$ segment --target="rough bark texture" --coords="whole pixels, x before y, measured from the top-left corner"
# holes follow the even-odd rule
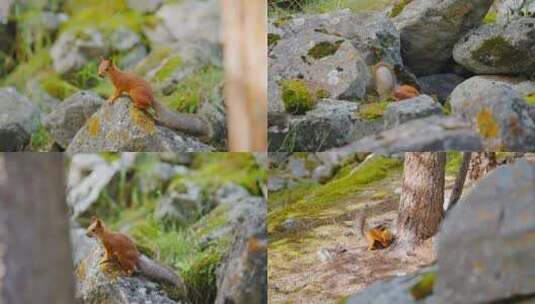
[[[267,151],[267,44],[266,40],[267,34],[267,4],[265,0],[221,0],[224,39],[225,75],[225,98],[228,109],[229,143],[229,151]]]
[[[437,231],[440,223],[443,217],[443,211],[446,155],[442,152],[411,152],[405,154],[405,158],[402,189],[400,201],[398,220],[398,243],[407,243],[413,245],[433,236]]]
[[[68,227],[67,207],[65,201],[64,167],[62,153],[5,153],[4,157],[7,176],[7,180],[1,189],[0,209],[8,214],[4,221],[8,232],[6,240],[7,246],[5,257],[6,271],[3,284],[4,301],[11,304],[26,303],[46,303],[69,304],[74,303],[74,283]]]
[[[497,166],[496,156],[496,152],[477,152],[472,155],[468,171],[468,178],[467,182],[472,182],[480,180],[482,178]]]
[[[451,193],[448,205],[448,210],[450,210],[457,202],[461,196],[466,178],[470,162],[472,152],[464,152],[461,166],[458,173],[456,177],[455,183]]]

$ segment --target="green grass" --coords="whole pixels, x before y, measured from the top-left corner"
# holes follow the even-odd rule
[[[485,17],[483,21],[484,24],[491,24],[496,22],[497,18],[497,14],[494,12],[489,12]]]
[[[175,91],[171,95],[158,97],[160,100],[170,108],[178,112],[195,113],[203,101],[208,98],[213,91],[223,80],[223,71],[219,68],[211,66],[204,68],[185,79],[178,84]]]
[[[348,173],[342,175],[328,183],[309,190],[309,194],[304,197],[300,200],[283,208],[279,208],[268,213],[268,231],[272,232],[285,220],[290,217],[295,218],[307,218],[319,214],[324,210],[334,206],[344,199],[359,192],[366,186],[370,184],[381,180],[387,177],[390,173],[399,172],[402,168],[402,161],[381,156],[376,156],[359,166],[354,170],[341,170]]]
[[[462,152],[447,152],[446,175],[455,175],[457,174],[462,162],[463,154]]]
[[[54,141],[50,134],[43,126],[39,126],[39,127],[36,132],[32,134],[30,144],[30,150],[34,152],[48,152],[50,148]]]
[[[165,63],[156,73],[154,79],[158,82],[164,81],[168,78],[181,66],[183,62],[180,56],[173,56],[175,57],[168,58]]]
[[[373,120],[381,118],[384,114],[388,105],[389,105],[389,102],[385,101],[380,101],[382,102],[377,102],[366,104],[362,104],[358,111],[358,115],[362,118],[368,120]]]
[[[52,64],[52,62],[48,52],[48,50],[43,49],[30,58],[27,62],[20,63],[5,79],[2,85],[5,86],[15,86],[18,90],[23,91],[27,83],[32,78],[36,77],[40,73],[50,68]]]
[[[49,74],[43,76],[40,80],[41,88],[50,95],[61,100],[63,100],[69,96],[77,92],[79,89],[71,84],[63,80],[60,75],[59,75],[53,73]]]
[[[289,188],[286,188],[279,191],[275,192],[269,194],[268,203],[268,211],[271,211],[282,206],[287,206],[292,204],[300,200],[309,195],[312,189],[319,186],[316,182],[308,181],[303,181]]]
[[[524,97],[525,102],[533,106],[535,106],[535,94],[533,95]]]

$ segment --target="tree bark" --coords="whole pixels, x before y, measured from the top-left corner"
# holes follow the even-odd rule
[[[267,37],[267,2],[263,0],[221,0],[224,48],[225,78],[225,98],[228,110],[229,151],[253,151],[262,152],[267,150]]]
[[[451,193],[448,205],[448,211],[457,203],[461,196],[466,178],[470,162],[472,152],[464,152],[461,167],[460,165],[459,171],[456,177],[455,183]]]
[[[63,155],[59,153],[5,153],[4,157],[7,176],[7,181],[1,189],[1,210],[7,211],[7,217],[5,221],[8,233],[7,238],[7,250],[5,258],[6,271],[4,281],[3,292],[6,303],[14,304],[23,303],[48,303],[69,304],[74,303],[74,283],[68,225],[68,219],[65,192]]]
[[[467,175],[469,176],[467,182],[472,182],[477,181],[485,176],[497,166],[496,153],[494,152],[476,152],[478,153],[473,153],[471,159]]]
[[[405,154],[403,181],[397,224],[398,238],[398,244],[402,244],[417,245],[421,242],[433,236],[438,231],[439,225],[443,217],[446,154],[442,152],[411,152]]]

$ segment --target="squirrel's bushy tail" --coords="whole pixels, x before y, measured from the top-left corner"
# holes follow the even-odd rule
[[[193,114],[177,113],[172,111],[164,105],[156,100],[151,101],[156,114],[156,120],[162,125],[171,129],[183,132],[187,134],[199,137],[204,140],[207,141],[212,138],[213,132],[210,123],[198,115]]]
[[[157,281],[161,281],[172,284],[185,293],[187,290],[184,282],[182,278],[169,268],[159,264],[144,255],[140,255],[137,266],[140,272],[145,276],[149,278]]]

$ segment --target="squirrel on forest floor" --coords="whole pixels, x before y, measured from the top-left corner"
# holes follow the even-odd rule
[[[157,263],[144,255],[140,254],[134,242],[127,236],[121,233],[115,233],[106,228],[102,220],[93,216],[90,225],[87,229],[86,236],[93,238],[98,238],[102,243],[104,250],[104,255],[99,264],[113,263],[113,265],[120,269],[125,276],[132,276],[136,269],[143,275],[153,280],[166,282],[175,286],[185,293],[187,289],[181,277],[177,275],[170,269]]]
[[[366,217],[363,213],[359,217],[358,225],[359,225],[361,235],[365,238],[368,244],[368,250],[384,249],[388,247],[392,242],[394,238],[392,234],[388,228],[384,225],[378,225],[373,228],[367,228],[366,221]]]
[[[132,101],[135,108],[146,112],[149,108],[153,108],[155,112],[155,120],[163,126],[208,140],[213,136],[213,131],[209,123],[199,116],[194,114],[177,113],[172,111],[159,102],[154,98],[154,94],[150,85],[146,80],[132,72],[124,72],[118,69],[111,59],[105,59],[101,57],[101,61],[98,70],[99,77],[109,77],[114,87],[114,93],[107,99],[111,104],[124,93],[128,95]]]
[[[381,99],[392,97],[398,101],[412,98],[421,95],[419,91],[415,87],[408,85],[398,85],[393,67],[385,63],[379,63],[372,67],[375,84],[376,89],[378,94]]]

